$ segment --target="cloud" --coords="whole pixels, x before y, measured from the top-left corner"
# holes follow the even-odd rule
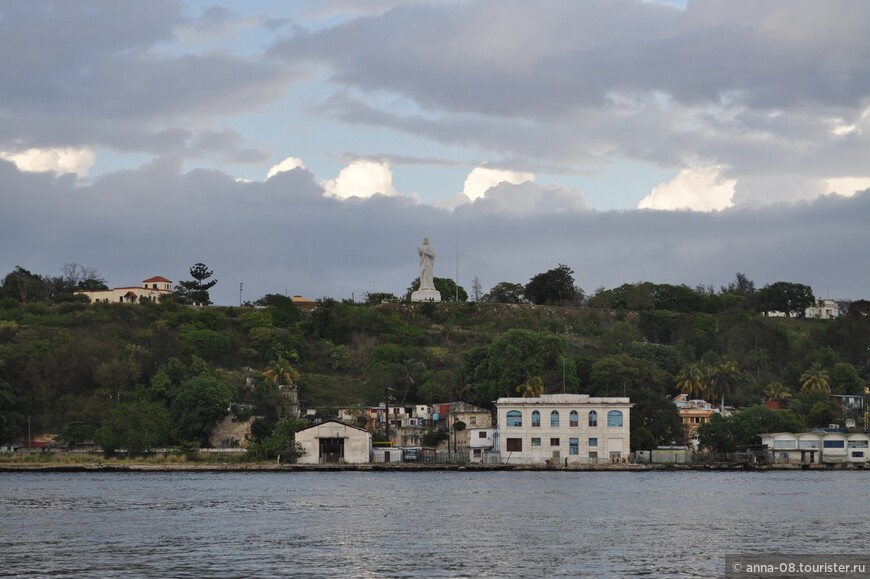
[[[870,4],[847,1],[772,3],[737,0],[733,2],[689,2],[685,9],[633,0],[530,4],[521,0],[483,0],[479,1],[400,6],[362,18],[351,18],[329,28],[300,32],[274,44],[270,54],[288,63],[310,62],[326,67],[337,93],[316,109],[344,123],[392,130],[453,146],[473,147],[480,156],[518,161],[529,168],[546,161],[566,172],[579,172],[627,159],[669,167],[720,165],[729,169],[723,178],[744,184],[733,199],[734,205],[774,203],[784,194],[818,192],[818,182],[857,174],[870,153],[866,113],[870,95],[870,47],[861,23],[870,20]],[[790,187],[778,188],[771,183],[782,178]]]
[[[255,299],[269,292],[347,298],[373,290],[401,293],[418,274],[416,248],[427,235],[436,251],[435,275],[452,278],[456,268],[456,238],[460,238],[460,284],[467,288],[477,276],[487,289],[502,281],[522,283],[562,262],[573,268],[577,285],[589,290],[643,280],[666,283],[726,285],[739,270],[760,286],[780,280],[804,283],[835,297],[866,298],[870,280],[866,249],[870,243],[867,221],[870,210],[870,191],[847,197],[832,194],[810,202],[753,209],[732,208],[716,212],[614,211],[603,213],[580,209],[574,193],[527,183],[498,185],[473,203],[454,211],[432,208],[402,196],[328,197],[311,172],[299,167],[260,182],[239,182],[222,171],[183,171],[179,159],[163,158],[134,169],[97,177],[92,183],[80,186],[74,176],[23,172],[10,162],[0,160],[0,247],[11,248],[0,255],[0,275],[13,270],[16,264],[41,274],[57,274],[63,263],[76,262],[97,268],[111,285],[127,285],[158,273],[175,281],[187,279],[191,264],[205,262],[221,282],[211,291],[216,304],[238,304],[238,283],[244,282],[244,299]],[[489,210],[492,203],[504,201],[508,209],[525,198],[559,209],[521,215]]]
[[[175,44],[178,32],[188,25],[181,3],[170,0],[157,0],[132,6],[108,3],[62,2],[7,4],[0,11],[0,52],[18,56],[0,60],[0,78],[5,79],[0,97],[0,149],[53,148],[109,148],[125,151],[197,156],[216,152],[214,141],[231,142],[234,148],[242,145],[231,131],[223,135],[211,125],[217,116],[253,111],[280,98],[296,74],[292,67],[267,61],[256,54],[240,57],[223,50],[196,53]],[[220,9],[208,12],[215,24],[227,17]]]
[[[336,179],[323,181],[323,185],[326,195],[342,198],[357,197],[367,198],[377,194],[389,196],[399,195],[392,183],[393,174],[388,163],[382,163],[365,160],[357,160],[352,162],[346,167],[342,169]]]
[[[268,179],[281,172],[288,171],[298,168],[305,168],[305,166],[301,159],[294,157],[288,157],[272,167],[268,172],[266,178]]]
[[[453,209],[481,198],[490,190],[502,183],[517,184],[534,181],[535,177],[532,173],[485,167],[475,167],[468,175],[465,180],[462,191],[447,199],[434,203],[437,208]],[[494,208],[494,204],[489,205]]]
[[[831,194],[837,194],[849,197],[859,192],[870,189],[870,177],[844,177],[828,179],[826,183],[827,187],[826,193]]]
[[[649,195],[642,199],[637,205],[637,209],[676,210],[713,211],[725,209],[732,206],[732,199],[736,182],[732,179],[728,180],[722,178],[718,167],[710,166],[682,170],[673,180],[656,186]]]
[[[503,182],[518,184],[530,181],[534,181],[535,177],[532,173],[518,172],[509,170],[488,168],[484,167],[477,167],[470,172],[465,181],[463,188],[463,194],[470,199],[473,200],[483,196],[488,190]]]
[[[588,209],[582,194],[579,190],[571,190],[553,185],[547,186],[542,186],[528,180],[518,183],[503,181],[488,189],[483,196],[474,200],[470,210],[482,214],[489,213],[517,217],[526,217],[538,214],[573,213]]]
[[[13,162],[20,170],[32,172],[53,172],[59,174],[74,173],[79,177],[85,177],[95,162],[95,154],[90,149],[74,149],[70,148],[58,149],[39,149],[33,148],[22,152],[14,153],[0,151],[0,158]]]

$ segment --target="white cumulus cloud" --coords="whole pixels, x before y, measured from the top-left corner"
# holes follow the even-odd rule
[[[503,182],[518,185],[528,181],[534,181],[535,175],[531,173],[481,167],[476,167],[466,178],[463,189],[463,194],[472,201],[483,196],[487,191]]]
[[[267,179],[268,179],[281,172],[288,171],[298,168],[305,168],[305,166],[301,159],[294,157],[288,157],[271,168],[267,174]]]
[[[643,198],[637,205],[637,209],[676,210],[712,211],[725,209],[732,206],[736,180],[722,178],[720,174],[720,168],[716,166],[685,168],[672,180],[655,187],[650,194]]]
[[[382,163],[366,160],[355,160],[346,167],[342,169],[336,179],[325,180],[322,184],[327,195],[342,198],[358,197],[367,198],[379,193],[388,196],[399,195],[392,183],[393,174],[388,163]]]
[[[33,148],[22,152],[14,153],[0,151],[0,158],[10,161],[16,165],[20,170],[30,172],[53,172],[59,174],[74,173],[79,177],[85,177],[95,162],[95,154],[90,149],[58,148],[49,148],[45,149]]]
[[[476,167],[467,175],[462,192],[457,193],[448,199],[435,203],[436,207],[453,210],[462,205],[468,204],[484,197],[488,191],[504,183],[516,185],[534,181],[536,175],[526,172],[521,172],[504,169],[496,169],[484,167]]]
[[[840,178],[831,178],[826,180],[827,190],[827,194],[835,193],[843,196],[850,197],[856,193],[870,188],[870,177],[842,177]]]

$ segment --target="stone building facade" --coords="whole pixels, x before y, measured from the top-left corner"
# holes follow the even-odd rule
[[[584,394],[545,394],[535,398],[501,398],[496,401],[496,408],[498,428],[494,450],[500,452],[500,461],[504,463],[539,464],[551,463],[570,464],[606,463],[627,460],[630,453],[630,410],[633,405],[627,397],[594,398]]]

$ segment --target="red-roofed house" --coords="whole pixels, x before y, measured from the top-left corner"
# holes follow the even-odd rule
[[[141,299],[157,301],[172,293],[172,281],[161,276],[154,276],[143,281],[141,286],[120,287],[108,290],[84,291],[77,291],[75,295],[85,295],[94,303],[100,302],[111,303],[139,303]]]

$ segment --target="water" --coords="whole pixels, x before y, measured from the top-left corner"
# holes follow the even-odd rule
[[[662,472],[649,473],[547,472],[130,473],[0,473],[0,575],[99,577],[436,577],[721,576],[726,553],[868,553],[870,472]]]

